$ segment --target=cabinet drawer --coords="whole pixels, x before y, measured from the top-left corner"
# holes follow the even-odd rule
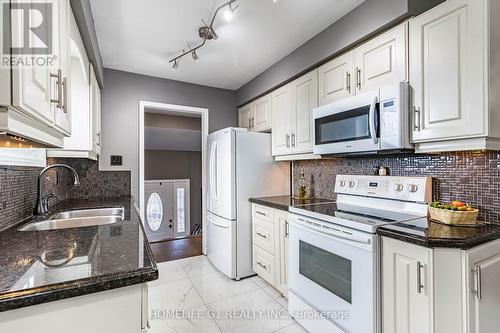
[[[274,209],[263,206],[254,204],[252,207],[252,216],[271,222],[273,221],[273,210]]]
[[[260,276],[265,280],[272,285],[276,284],[275,283],[275,277],[274,256],[268,253],[264,250],[253,244],[253,270]]]
[[[253,243],[258,246],[270,253],[274,255],[275,238],[274,231],[274,224],[262,219],[258,216],[253,216],[253,222],[252,235]]]

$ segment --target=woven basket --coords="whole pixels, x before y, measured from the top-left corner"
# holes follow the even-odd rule
[[[475,209],[471,211],[459,211],[449,210],[431,207],[429,207],[430,217],[435,220],[448,224],[453,225],[467,225],[476,224],[479,213],[479,210]]]

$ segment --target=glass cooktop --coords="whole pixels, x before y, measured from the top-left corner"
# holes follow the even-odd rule
[[[424,217],[381,210],[366,207],[342,204],[338,203],[320,203],[318,204],[311,204],[298,207],[291,207],[290,212],[318,219],[322,221],[334,223],[360,230],[374,233],[378,227],[389,224],[393,224],[422,219]]]

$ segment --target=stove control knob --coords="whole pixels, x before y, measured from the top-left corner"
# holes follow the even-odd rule
[[[404,188],[403,184],[399,183],[395,185],[395,189],[397,192],[401,192]]]
[[[353,181],[349,181],[349,186],[350,188],[354,188],[355,184],[355,182]]]
[[[415,184],[410,184],[408,187],[409,192],[414,193],[416,193],[418,190],[418,186]]]
[[[340,184],[341,187],[345,187],[346,183],[346,181],[344,180],[340,180],[339,184]]]

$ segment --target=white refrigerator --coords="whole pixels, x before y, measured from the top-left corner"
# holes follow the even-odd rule
[[[208,140],[208,150],[207,227],[205,231],[207,238],[207,256],[211,263],[228,277],[238,279],[255,274],[252,269],[252,230],[250,197],[255,197],[279,195],[288,195],[290,191],[290,167],[289,162],[275,162],[271,154],[271,134],[250,132],[245,129],[239,128],[227,128],[210,134]]]

